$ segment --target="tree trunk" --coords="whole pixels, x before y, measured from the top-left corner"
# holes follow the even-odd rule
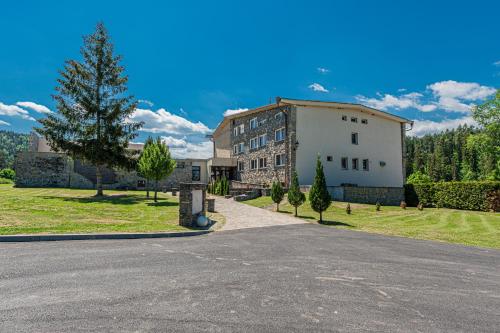
[[[146,185],[145,183],[146,187],[146,193],[148,200],[150,197],[149,184],[149,180],[146,179]]]
[[[279,212],[279,203],[277,203],[277,210],[275,211]]]
[[[297,206],[295,206],[295,215],[293,216],[297,217]]]
[[[320,213],[320,218],[319,222],[322,223],[323,222],[322,217],[322,211],[320,211],[319,215]]]
[[[158,181],[155,181],[154,192],[154,202],[157,202],[157,197],[158,185]]]
[[[96,196],[103,196],[102,178],[101,167],[100,165],[97,165],[96,170],[96,187],[97,191]]]

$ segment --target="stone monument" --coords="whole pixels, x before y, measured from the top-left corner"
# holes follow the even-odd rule
[[[186,227],[197,227],[196,221],[199,215],[205,215],[206,211],[206,207],[205,203],[206,197],[206,184],[202,183],[180,183],[179,204],[179,225]]]

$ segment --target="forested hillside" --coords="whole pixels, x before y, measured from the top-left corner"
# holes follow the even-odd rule
[[[495,169],[497,161],[494,154],[489,154],[479,140],[485,136],[485,132],[466,125],[452,130],[447,130],[438,134],[428,135],[421,137],[406,137],[407,160],[406,171],[408,176],[417,171],[429,176],[432,181],[473,180],[484,180],[490,178]]]
[[[11,131],[6,131],[0,130],[0,169],[12,167],[14,161],[15,155],[17,151],[24,151],[28,149],[29,135],[27,134],[16,133]]]

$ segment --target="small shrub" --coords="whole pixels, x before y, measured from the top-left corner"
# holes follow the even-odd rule
[[[4,179],[14,180],[15,176],[15,172],[14,170],[9,168],[5,168],[5,169],[0,170],[0,178],[6,178]]]
[[[407,208],[407,205],[405,201],[401,201],[400,206],[400,208],[405,209]]]
[[[346,212],[347,214],[351,214],[352,210],[351,209],[350,203],[348,203],[346,207]]]
[[[381,205],[379,201],[377,201],[375,207],[376,207],[376,211],[380,211],[381,209]]]
[[[12,180],[4,178],[0,178],[0,184],[12,184],[13,182]]]

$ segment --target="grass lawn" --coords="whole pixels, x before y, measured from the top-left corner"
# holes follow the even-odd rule
[[[3,184],[0,188],[0,235],[50,233],[92,233],[115,232],[148,232],[188,230],[178,225],[178,198],[159,193],[160,201],[156,204],[151,200],[146,199],[145,192],[139,191],[105,191],[106,197],[99,199],[93,197],[95,190],[62,189],[58,188],[15,188],[11,185]]]
[[[500,213],[494,213],[447,209],[424,208],[423,212],[411,207],[404,210],[397,206],[382,206],[381,211],[377,212],[374,205],[356,204],[351,204],[352,214],[348,215],[345,211],[346,203],[340,202],[333,202],[331,207],[323,214],[324,224],[341,228],[421,239],[435,240],[470,245],[496,248],[500,248]],[[312,210],[306,201],[298,210],[299,217],[311,221],[319,220],[319,214]],[[256,199],[242,202],[257,207],[267,208],[275,206],[270,197],[261,197]],[[286,203],[280,205],[280,211],[284,213],[293,214],[295,208]]]

